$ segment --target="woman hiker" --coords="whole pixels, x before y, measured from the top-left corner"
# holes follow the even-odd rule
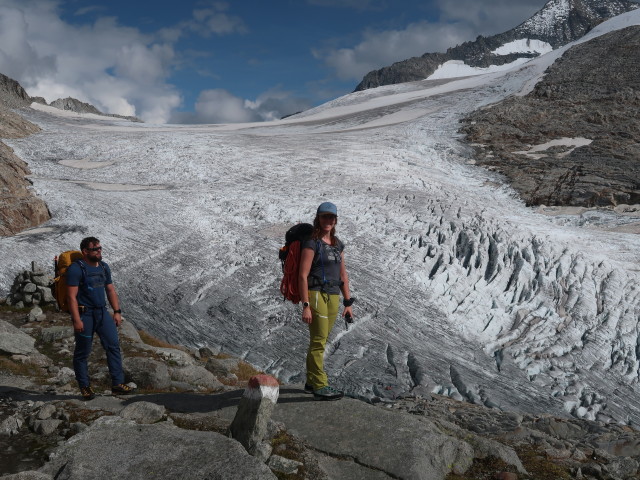
[[[310,341],[306,362],[307,375],[304,390],[309,393],[313,392],[315,398],[319,400],[336,400],[343,397],[343,393],[330,386],[324,368],[324,356],[326,341],[338,315],[340,295],[342,291],[344,308],[343,317],[352,317],[352,306],[353,300],[350,295],[349,284],[344,258],[344,244],[335,236],[335,227],[337,223],[337,206],[330,202],[324,202],[318,208],[313,224],[313,232],[310,238],[302,242],[299,272],[299,292],[303,304],[302,321],[309,325]]]

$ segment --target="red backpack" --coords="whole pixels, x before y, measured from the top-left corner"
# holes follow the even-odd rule
[[[299,270],[301,249],[301,245],[303,241],[310,237],[313,231],[313,225],[306,223],[300,223],[290,228],[285,235],[285,245],[279,250],[279,257],[282,264],[283,276],[280,287],[281,292],[286,299],[297,305],[300,301],[300,295],[298,286],[299,278]]]

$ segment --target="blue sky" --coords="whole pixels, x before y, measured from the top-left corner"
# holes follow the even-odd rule
[[[269,120],[317,105],[352,91],[367,72],[413,56],[442,50],[478,36],[502,32],[519,24],[544,5],[544,0],[432,0],[424,1],[394,0],[260,0],[232,1],[190,0],[177,1],[0,0],[0,72],[21,82],[31,96],[43,96],[48,102],[68,95],[93,104],[104,112],[138,116],[153,123],[219,123]]]

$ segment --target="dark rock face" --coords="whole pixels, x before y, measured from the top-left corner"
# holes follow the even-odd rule
[[[31,184],[25,177],[30,172],[25,162],[18,158],[9,147],[0,141],[0,236],[13,235],[23,230],[40,224],[50,219],[48,208],[43,200],[35,196],[29,188]]]
[[[101,113],[97,108],[92,105],[73,98],[69,97],[55,100],[49,105],[58,109],[72,111],[78,113],[91,113],[100,115]]]
[[[12,235],[30,227],[36,226],[48,220],[50,216],[47,206],[41,199],[35,196],[29,188],[31,184],[25,177],[31,173],[26,164],[14,154],[12,149],[0,141],[0,236]],[[9,109],[25,107],[31,103],[30,97],[18,82],[0,73],[0,138],[18,138],[40,131],[37,126],[25,120]]]
[[[106,114],[97,109],[96,107],[90,104],[71,97],[68,97],[63,99],[58,99],[51,102],[50,106],[63,110],[72,111],[78,113],[90,113],[98,115],[124,119],[136,122],[143,122],[135,116],[126,116],[115,114]],[[33,99],[33,100],[46,105],[46,101],[40,102],[39,98]]]
[[[31,103],[31,99],[22,86],[16,81],[0,73],[0,103],[9,108],[14,108],[27,106]]]
[[[461,45],[448,49],[446,53],[427,53],[420,57],[414,57],[368,73],[354,90],[359,91],[384,85],[423,80],[433,73],[442,63],[452,60],[460,60],[473,67],[485,67],[510,63],[520,58],[530,58],[538,55],[534,53],[523,53],[503,55],[495,55],[490,52],[507,43],[519,39],[534,39],[546,42],[556,48],[580,38],[605,19],[639,8],[637,3],[625,0],[551,0],[536,14],[516,28],[500,34],[489,37],[479,36],[474,42],[466,42]]]
[[[637,53],[640,46],[640,27],[635,26],[611,33],[572,48],[549,69],[544,78],[529,95],[521,98],[511,98],[492,107],[478,111],[466,118],[462,132],[466,133],[468,141],[476,145],[478,164],[492,168],[505,175],[529,205],[601,206],[640,203],[640,58]],[[584,138],[592,141],[587,146],[557,146],[533,152],[530,147],[563,138]]]

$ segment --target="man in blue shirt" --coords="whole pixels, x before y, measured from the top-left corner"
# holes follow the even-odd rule
[[[99,240],[93,236],[82,239],[80,247],[83,258],[70,265],[66,273],[69,310],[72,318],[76,343],[73,360],[74,369],[83,399],[92,400],[96,396],[90,384],[88,372],[88,358],[91,352],[94,332],[98,334],[102,345],[106,353],[108,367],[112,380],[112,393],[117,394],[126,394],[133,393],[134,389],[125,384],[117,328],[122,321],[119,299],[112,281],[110,268],[102,259],[102,247]],[[106,306],[107,299],[115,312],[112,318]]]

